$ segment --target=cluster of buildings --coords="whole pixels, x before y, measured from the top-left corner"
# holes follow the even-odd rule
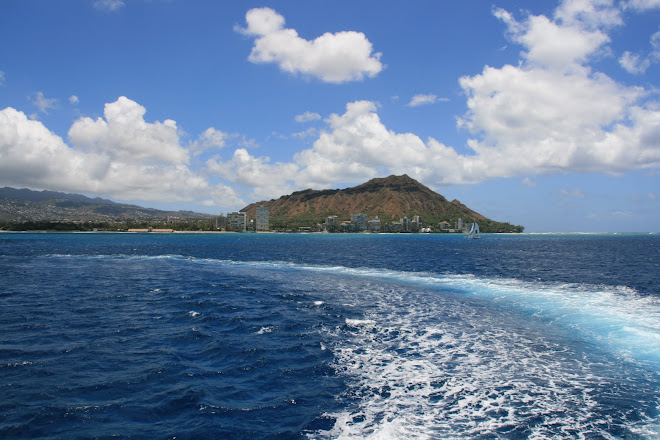
[[[299,227],[297,232],[421,232],[426,233],[435,231],[433,227],[424,225],[421,216],[404,217],[397,221],[386,223],[382,223],[378,216],[370,218],[364,213],[351,214],[350,220],[341,220],[335,215],[327,217],[324,224],[306,227]],[[259,205],[256,209],[256,219],[248,219],[246,212],[229,212],[226,217],[222,214],[216,218],[215,228],[236,232],[265,232],[270,230],[269,219],[269,207]],[[457,222],[453,224],[445,221],[438,224],[435,230],[439,232],[468,232],[470,224],[459,218]]]
[[[362,232],[366,231],[373,232],[415,232],[428,233],[436,231],[441,232],[455,232],[468,233],[471,223],[464,222],[460,217],[456,223],[452,224],[446,221],[441,222],[435,227],[423,223],[421,216],[417,215],[410,217],[404,217],[397,221],[386,223],[382,223],[377,216],[369,219],[366,215],[362,213],[352,214],[350,221],[338,221],[338,216],[331,216],[327,218],[325,224],[316,226],[328,232]]]
[[[339,221],[337,216],[331,216],[327,218],[325,224],[320,226],[325,230],[331,232],[361,232],[365,231],[378,232],[430,232],[430,228],[425,228],[420,216],[415,216],[411,218],[405,217],[401,218],[399,222],[382,223],[379,217],[368,218],[364,213],[351,214],[351,221]]]
[[[226,231],[241,232],[265,232],[270,230],[269,223],[269,208],[265,206],[260,206],[256,208],[256,222],[252,219],[248,219],[246,212],[229,212],[226,217],[222,214],[215,219],[215,225],[216,229],[225,229]]]

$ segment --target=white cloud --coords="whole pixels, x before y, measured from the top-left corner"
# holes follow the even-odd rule
[[[41,122],[31,120],[23,113],[10,107],[0,111],[0,155],[3,159],[0,163],[0,178],[2,185],[36,187],[42,187],[43,182],[56,183],[55,188],[67,187],[75,184],[76,176],[103,165],[102,161],[95,157],[90,157],[87,163],[90,167],[82,167],[81,156],[67,146],[62,139],[46,129]]]
[[[602,73],[592,71],[586,62],[610,38],[599,30],[618,24],[617,15],[611,12],[606,19],[600,20],[575,12],[589,10],[585,5],[595,5],[605,8],[613,2],[603,0],[590,2],[586,1],[563,2],[561,7],[573,3],[573,12],[562,12],[564,18],[553,21],[545,17],[530,17],[523,23],[516,22],[508,12],[501,10],[494,11],[507,25],[515,40],[524,46],[523,59],[518,66],[506,65],[501,68],[485,67],[481,74],[461,78],[460,83],[468,98],[468,111],[459,121],[460,126],[468,128],[475,137],[467,142],[476,154],[474,161],[489,164],[484,177],[504,177],[530,173],[583,172],[621,173],[626,171],[660,166],[660,145],[650,140],[659,133],[657,126],[660,115],[657,102],[646,101],[650,95],[643,89],[622,85]]]
[[[68,132],[74,146],[67,145],[62,138],[49,131],[41,122],[29,120],[25,114],[10,107],[0,111],[0,182],[3,185],[107,195],[118,200],[141,200],[166,202],[183,201],[234,207],[246,204],[234,190],[220,183],[214,184],[188,166],[188,150],[180,145],[175,121],[147,123],[143,120],[144,107],[124,97],[106,105],[103,119],[79,118]]]
[[[194,144],[195,149],[199,149],[204,150],[211,148],[221,149],[226,146],[226,142],[230,135],[214,128],[210,127],[201,134],[198,139]]]
[[[179,144],[179,133],[175,121],[167,120],[160,122],[148,123],[144,121],[145,108],[132,100],[122,96],[117,101],[105,105],[104,113],[105,119],[101,118],[94,120],[88,117],[81,118],[74,122],[68,134],[75,147],[92,152],[99,152],[122,160],[159,161],[175,164],[186,164],[189,160],[189,152]]]
[[[294,133],[291,135],[295,138],[299,138],[300,139],[309,137],[313,137],[318,135],[318,131],[315,127],[311,127],[306,130],[301,132]]]
[[[298,172],[298,166],[292,163],[279,163],[271,164],[269,157],[253,157],[245,148],[236,149],[231,160],[222,162],[216,158],[210,159],[206,162],[207,169],[211,174],[224,177],[234,183],[246,186],[252,189],[251,198],[255,199],[265,199],[289,193],[294,189],[289,180]]]
[[[415,107],[422,105],[431,104],[438,102],[446,102],[449,100],[446,98],[439,98],[433,94],[418,94],[413,96],[411,100],[406,106]]]
[[[341,115],[333,114],[328,118],[329,130],[322,131],[312,148],[300,152],[294,156],[294,162],[300,169],[292,178],[298,187],[326,187],[337,182],[360,182],[367,178],[393,173],[398,174],[406,173],[414,177],[438,183],[461,179],[462,159],[454,150],[433,139],[429,139],[427,143],[412,133],[396,133],[388,129],[382,122],[376,112],[376,104],[369,101],[358,101],[347,104],[345,113]]]
[[[660,0],[629,0],[624,3],[627,7],[641,11],[652,9],[660,8]]]
[[[619,60],[619,64],[627,71],[632,74],[642,74],[654,63],[660,62],[660,30],[651,36],[650,41],[651,51],[645,58],[638,54],[634,54],[629,51],[625,51]]]
[[[624,24],[621,15],[621,11],[616,5],[614,0],[563,0],[555,11],[554,16],[556,20],[564,26],[576,26],[591,30],[599,28],[608,28]]]
[[[317,113],[308,111],[307,111],[302,114],[298,115],[295,116],[295,121],[299,123],[303,123],[312,121],[319,120],[321,119],[321,115]]]
[[[5,77],[5,73],[4,71],[0,71],[0,86],[4,86],[6,81]]]
[[[43,113],[48,113],[48,109],[55,109],[56,99],[51,99],[45,98],[43,92],[39,91],[34,96],[30,98],[31,103],[38,108],[39,111]]]
[[[650,66],[650,61],[648,58],[644,59],[640,59],[640,56],[637,54],[633,54],[629,51],[625,51],[619,60],[619,64],[627,71],[633,74],[637,74],[644,73]]]
[[[125,6],[124,1],[120,0],[96,0],[93,4],[95,8],[99,10],[113,12],[118,10]]]
[[[562,71],[568,71],[582,68],[582,64],[602,46],[610,41],[609,37],[599,29],[592,29],[593,23],[597,20],[587,19],[593,15],[586,13],[579,13],[585,9],[575,7],[562,13],[560,20],[554,21],[543,15],[536,16],[531,15],[522,23],[515,20],[509,12],[501,9],[494,9],[494,15],[506,24],[510,36],[513,41],[522,45],[526,50],[522,52],[522,56],[530,65]],[[588,20],[590,26],[580,26],[581,20]],[[568,1],[563,3],[591,3],[586,1]]]
[[[380,59],[380,53],[373,53],[372,44],[362,32],[344,31],[332,34],[326,33],[311,41],[301,38],[295,30],[284,27],[285,18],[270,8],[254,8],[246,13],[247,28],[235,28],[246,35],[257,37],[248,60],[254,63],[277,63],[281,70],[291,73],[299,73],[316,77],[325,82],[336,83],[361,80],[365,77],[375,77],[383,68]]]
[[[78,96],[74,95],[71,95],[69,98],[69,102],[74,105],[78,104],[79,103],[79,99]]]

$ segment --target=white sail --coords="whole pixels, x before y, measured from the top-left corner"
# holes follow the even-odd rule
[[[468,238],[480,238],[479,226],[478,225],[476,222],[473,222],[470,231],[468,235]]]

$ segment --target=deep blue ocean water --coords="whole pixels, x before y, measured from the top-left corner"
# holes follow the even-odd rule
[[[370,234],[107,234],[6,233],[0,235],[0,439],[126,438],[141,439],[521,439],[533,438],[660,439],[660,235],[485,235],[478,241],[456,235]]]

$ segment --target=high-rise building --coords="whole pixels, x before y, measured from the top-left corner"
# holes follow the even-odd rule
[[[368,216],[362,213],[358,213],[356,214],[352,214],[351,217],[351,222],[354,226],[354,230],[357,231],[362,231],[367,229],[368,225]]]
[[[419,215],[415,215],[412,220],[411,223],[412,230],[417,232],[421,230],[423,226],[422,219]]]
[[[408,217],[404,217],[400,220],[402,227],[402,231],[405,232],[409,232],[410,230],[410,220]]]
[[[269,231],[269,207],[265,206],[258,206],[256,209],[256,231]]]
[[[379,232],[381,229],[381,223],[379,217],[371,218],[368,222],[368,229],[371,231]]]
[[[246,213],[242,212],[231,212],[227,214],[226,225],[226,230],[230,231],[241,232],[246,232],[247,228],[247,217]]]

